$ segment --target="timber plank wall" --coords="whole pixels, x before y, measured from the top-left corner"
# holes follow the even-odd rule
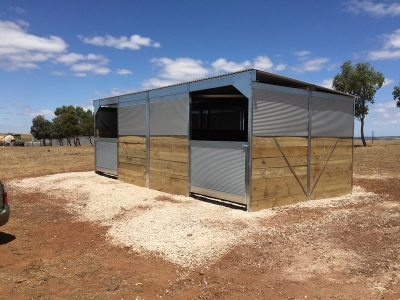
[[[188,194],[189,177],[188,170],[188,136],[150,136],[150,179],[149,188],[173,194],[183,195],[187,196]]]
[[[339,140],[336,138],[313,138],[312,141],[311,177],[311,187],[313,187],[317,178],[326,162],[331,152],[332,154],[310,197],[313,200],[340,196],[352,193],[353,157],[352,150],[353,142],[352,138],[340,138]]]
[[[307,188],[307,169],[308,141],[307,137],[260,137],[254,136],[252,144],[252,191],[251,202],[253,211],[305,201]],[[309,199],[322,199],[351,193],[352,187],[352,138],[312,138],[311,147],[310,188],[315,187]],[[282,152],[286,155],[286,162]],[[297,174],[297,180],[293,173]],[[288,166],[288,161],[292,169]],[[319,181],[315,183],[319,176]]]
[[[146,188],[146,136],[119,136],[118,159],[119,162],[118,167],[118,179],[122,181]]]

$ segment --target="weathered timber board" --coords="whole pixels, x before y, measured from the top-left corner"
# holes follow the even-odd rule
[[[188,175],[188,140],[187,136],[150,136],[150,177],[149,188],[158,190],[169,193],[187,195],[188,191],[189,176]]]

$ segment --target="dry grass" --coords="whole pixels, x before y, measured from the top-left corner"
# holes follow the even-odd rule
[[[87,171],[94,170],[94,147],[90,146],[73,147],[67,146],[61,147],[0,147],[0,177],[2,180],[6,179],[30,177],[66,172],[83,171]]]
[[[354,147],[354,174],[364,176],[372,176],[370,175],[385,177],[400,177],[399,169],[400,163],[400,142],[396,143],[394,142],[400,140],[380,140],[378,141],[374,141],[374,144],[370,144],[366,147]]]

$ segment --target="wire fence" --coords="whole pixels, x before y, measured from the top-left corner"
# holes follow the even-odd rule
[[[34,141],[25,142],[25,146],[27,147],[48,146],[77,146],[90,145],[94,145],[94,137],[92,136],[90,137],[78,137],[78,139],[70,139],[69,141],[66,139],[51,139],[53,140],[46,139],[45,142],[36,140]]]
[[[400,131],[392,130],[394,131],[378,131],[364,132],[364,135],[367,145],[400,145]],[[358,133],[354,138],[354,146],[358,146],[362,145],[360,134]]]

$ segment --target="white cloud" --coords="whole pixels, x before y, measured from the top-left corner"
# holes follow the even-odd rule
[[[392,34],[386,34],[382,36],[384,40],[384,42],[383,46],[381,50],[373,51],[369,52],[368,57],[369,59],[374,60],[396,59],[400,58],[400,29],[395,30]]]
[[[190,81],[201,78],[205,77],[209,74],[209,70],[208,70],[201,65],[205,64],[200,60],[197,60],[189,58],[180,58],[172,59],[164,57],[162,58],[155,58],[150,61],[156,66],[161,67],[161,70],[158,75],[158,76],[162,78],[152,78],[144,81],[142,84],[145,88],[157,87],[174,84],[186,81]]]
[[[282,71],[286,69],[287,65],[288,64],[279,63],[281,64],[278,64],[275,68],[276,71]]]
[[[228,61],[224,58],[220,58],[211,63],[206,63],[200,60],[196,60],[191,58],[180,58],[172,59],[164,57],[162,58],[155,58],[150,61],[156,66],[161,67],[161,69],[156,78],[150,78],[141,83],[144,88],[151,88],[175,84],[194,80],[217,74],[234,72],[250,68],[253,68],[263,70],[276,70],[281,71],[286,68],[286,64],[280,63],[274,68],[273,62],[266,56],[258,56],[251,61],[247,60],[240,62]]]
[[[117,69],[116,72],[116,74],[121,75],[129,75],[133,73],[129,70],[125,69]]]
[[[22,68],[37,68],[38,66],[35,62],[42,62],[53,58],[55,54],[61,53],[65,51],[68,45],[59,37],[55,36],[51,36],[48,38],[36,36],[26,32],[26,28],[23,28],[15,22],[7,21],[0,21],[0,68],[8,70],[14,70]]]
[[[333,80],[331,77],[330,79],[326,79],[319,83],[317,85],[327,88],[332,89],[332,84]]]
[[[321,58],[317,57],[306,61],[295,67],[293,67],[293,69],[295,72],[302,73],[312,71],[320,71],[325,65],[330,60],[327,58]]]
[[[214,69],[214,73],[227,72],[227,73],[232,72],[239,71],[251,67],[251,62],[247,60],[243,62],[239,63],[233,62],[232,61],[228,62],[225,58],[221,58],[211,63],[211,65]]]
[[[386,86],[391,84],[395,82],[395,81],[391,79],[385,78],[385,80],[382,86]]]
[[[274,65],[270,59],[266,56],[258,56],[258,57],[254,59],[253,63],[253,67],[260,70],[267,70],[271,69]]]
[[[119,96],[120,95],[132,93],[137,92],[138,90],[133,88],[129,88],[125,89],[115,87],[109,92],[111,93],[105,93],[98,91],[94,91],[95,94],[101,97]]]
[[[138,50],[142,47],[153,47],[157,48],[160,47],[160,43],[152,41],[149,37],[143,37],[139,35],[133,35],[129,38],[125,36],[115,37],[108,35],[104,37],[100,36],[96,36],[91,38],[88,37],[78,36],[84,43],[88,44],[92,44],[98,46],[106,46],[115,48],[119,49],[123,49],[127,48],[133,50]]]
[[[74,53],[67,53],[69,54],[65,54],[58,56],[54,61],[59,62],[67,65],[71,65],[81,60],[98,60],[97,64],[103,65],[108,64],[109,60],[102,55],[90,54],[86,55]]]
[[[85,73],[75,73],[74,76],[77,77],[85,77],[88,75]]]
[[[369,105],[370,111],[368,116],[368,120],[374,125],[379,126],[386,126],[391,125],[400,124],[400,114],[399,110],[396,105],[396,101],[391,100],[384,102],[380,103],[376,103],[372,105]],[[390,135],[389,132],[385,134]]]
[[[20,14],[22,14],[26,12],[23,8],[17,7],[9,7],[9,9],[14,11]]]
[[[305,59],[312,53],[309,51],[300,51],[296,52],[293,52],[291,53],[298,57],[300,58],[298,59]]]
[[[46,117],[54,117],[55,115],[54,116],[54,111],[47,109],[43,109],[45,110],[42,110],[34,112],[26,112],[23,114],[30,116],[35,116],[42,115]]]
[[[96,74],[105,75],[112,71],[111,70],[98,64],[85,63],[81,63],[79,64],[75,64],[71,66],[71,70],[77,72],[81,73],[84,72],[91,72]]]
[[[353,0],[342,3],[346,6],[346,11],[357,14],[360,14],[361,12],[365,12],[374,16],[379,17],[383,17],[389,15],[393,16],[392,17],[400,15],[400,4],[395,2],[391,3],[376,3],[372,1],[366,0]]]
[[[254,58],[252,62],[248,60],[239,63],[231,61],[228,62],[225,58],[221,58],[211,63],[214,73],[219,73],[223,72],[227,73],[234,72],[250,68],[253,68],[261,70],[272,70],[274,66],[273,62],[272,62],[268,56],[259,56]],[[278,70],[282,70],[286,68],[286,64],[280,64],[274,69]]]
[[[66,74],[65,72],[59,71],[52,71],[51,74],[59,76],[62,76]]]
[[[69,65],[74,63],[80,60],[86,59],[85,58],[85,56],[81,54],[73,53],[69,53],[67,54],[63,54],[56,58],[56,61],[64,64]]]

